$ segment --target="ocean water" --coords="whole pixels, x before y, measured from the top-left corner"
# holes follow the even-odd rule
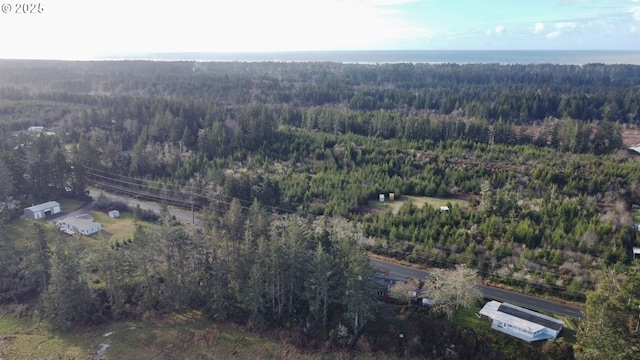
[[[152,60],[215,61],[230,61],[253,62],[267,61],[274,62],[328,62],[370,64],[397,63],[427,63],[431,64],[454,63],[459,64],[482,63],[511,64],[547,64],[580,65],[593,63],[614,64],[629,64],[640,65],[640,51],[588,51],[516,50],[488,50],[484,51],[478,50],[473,51],[459,50],[422,50],[410,51],[316,51],[294,52],[196,53],[158,53],[108,57],[107,59],[116,59],[120,58]]]

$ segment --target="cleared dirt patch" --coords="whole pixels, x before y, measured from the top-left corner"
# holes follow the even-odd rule
[[[623,142],[625,146],[636,146],[640,145],[640,129],[637,129],[627,128],[622,130],[622,134]]]

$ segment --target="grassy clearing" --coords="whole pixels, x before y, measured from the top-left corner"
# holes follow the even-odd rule
[[[76,344],[69,342],[63,337],[47,332],[43,325],[24,318],[18,318],[8,315],[4,315],[0,317],[0,358],[9,359],[18,359],[49,358],[54,354],[62,358],[76,359],[88,354],[86,351]]]
[[[467,206],[467,202],[463,200],[457,199],[444,198],[430,197],[422,197],[406,196],[407,200],[405,201],[410,201],[416,205],[417,207],[421,208],[425,205],[429,205],[436,209],[438,209],[442,206],[446,205],[450,203],[452,205],[457,204],[463,208]]]
[[[0,334],[9,334],[18,332],[22,329],[28,329],[33,326],[33,322],[27,319],[23,318],[19,318],[12,316],[8,316],[0,315]]]
[[[132,213],[121,213],[121,217],[116,219],[111,218],[105,213],[98,211],[91,211],[89,215],[93,216],[94,220],[102,224],[102,232],[89,236],[84,236],[68,237],[78,244],[87,249],[99,249],[106,243],[121,242],[133,236],[136,226]],[[4,226],[3,231],[3,235],[8,239],[12,239],[19,250],[24,249],[27,245],[27,240],[29,232],[32,228],[34,221],[24,217],[20,217]],[[69,208],[64,211],[75,211],[83,203],[72,200],[66,204]],[[38,222],[49,228],[57,229],[57,225]],[[143,226],[153,226],[148,222],[137,222]]]
[[[19,219],[13,220],[7,224],[2,229],[3,235],[6,239],[13,240],[15,245],[18,250],[24,249],[27,245],[27,236],[29,232],[32,228],[33,220],[31,220],[21,217]]]
[[[73,199],[63,199],[58,201],[60,203],[62,212],[71,212],[76,210],[83,206],[85,203],[81,201]]]
[[[480,333],[490,330],[491,326],[490,320],[481,318],[475,315],[479,313],[480,309],[479,307],[474,307],[467,309],[461,309],[456,312],[451,322],[461,326],[467,326],[473,328]]]
[[[633,211],[633,222],[637,224],[638,223],[640,223],[640,211]]]
[[[138,322],[121,322],[89,328],[79,328],[67,333],[61,334],[48,331],[42,324],[5,315],[0,317],[0,358],[9,359],[43,358],[50,359],[68,359],[87,358],[96,354],[103,344],[108,345],[104,353],[104,359],[218,359],[222,358],[255,359],[323,359],[322,354],[310,354],[302,352],[276,339],[274,334],[260,336],[233,325],[212,323],[203,318],[199,312],[192,312],[187,314],[148,318]]]
[[[106,213],[98,211],[93,211],[89,213],[94,217],[95,221],[102,224],[102,237],[109,242],[122,241],[132,237],[136,227],[136,222],[134,221],[133,214],[128,212],[121,212],[119,218],[110,218]]]
[[[371,201],[368,205],[372,206],[391,209],[393,214],[397,214],[400,208],[407,202],[413,203],[416,207],[421,208],[425,205],[429,205],[436,209],[438,209],[442,206],[450,204],[452,205],[457,204],[462,208],[466,207],[468,203],[466,201],[458,199],[443,198],[429,197],[407,196],[402,196],[399,200],[389,201],[383,202],[385,203]]]
[[[8,223],[3,229],[4,233],[8,238],[13,239],[24,238],[26,235],[29,228],[33,221],[22,217]]]

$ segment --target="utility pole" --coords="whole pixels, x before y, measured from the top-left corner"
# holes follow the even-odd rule
[[[194,184],[192,180],[191,183],[191,201],[192,219],[192,224],[195,224],[195,218],[194,205],[193,190],[193,186]]]

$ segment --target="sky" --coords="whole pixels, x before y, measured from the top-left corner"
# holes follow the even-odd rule
[[[640,50],[640,0],[287,0],[277,1],[257,0],[161,1],[141,0],[121,1],[89,0],[77,1],[63,0],[32,2],[28,9],[10,0],[0,0],[0,58],[67,59],[94,59],[106,56],[123,56],[148,53],[257,52],[345,50]]]

